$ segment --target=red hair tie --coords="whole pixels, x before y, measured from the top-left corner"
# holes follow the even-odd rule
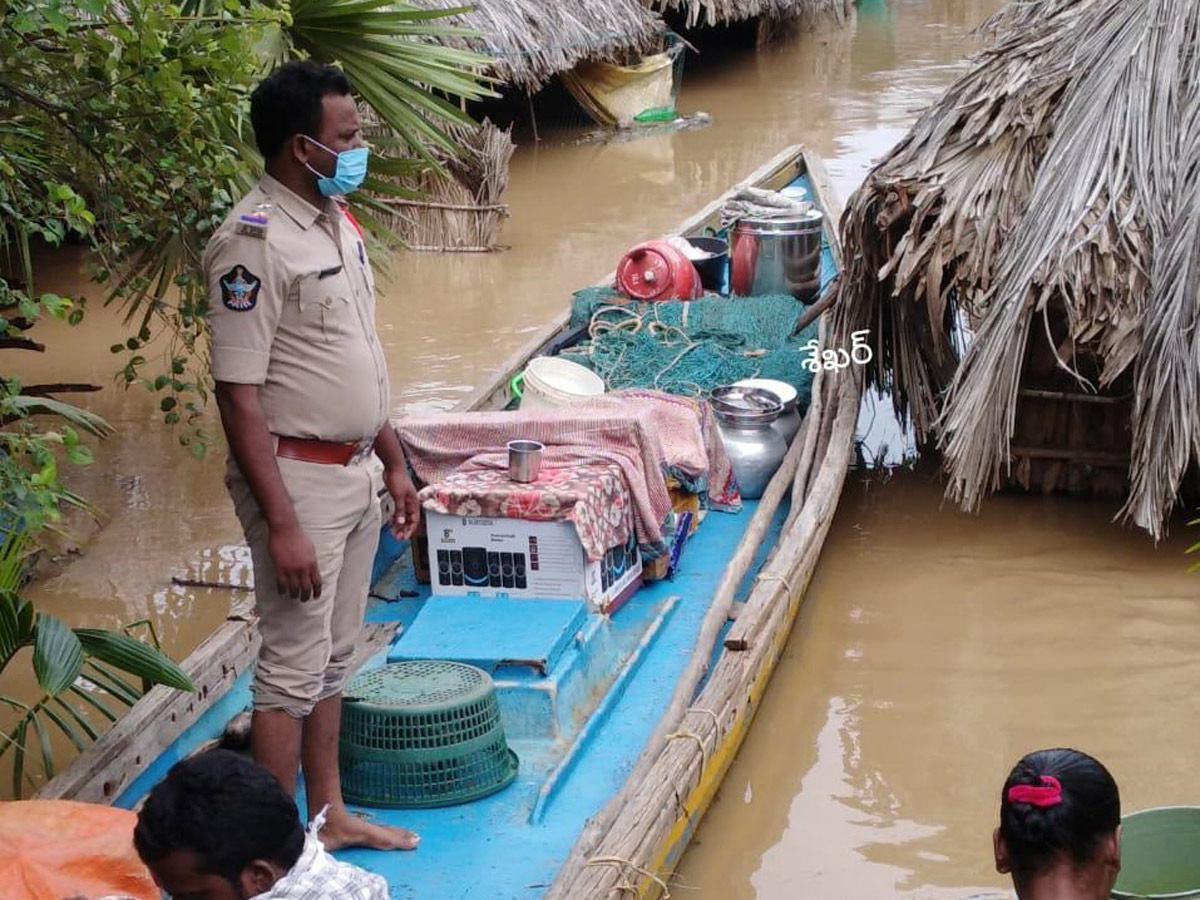
[[[1051,775],[1040,775],[1041,786],[1021,784],[1010,787],[1008,791],[1007,798],[1010,803],[1020,803],[1032,805],[1038,807],[1047,807],[1057,805],[1062,802],[1062,789],[1059,780]]]

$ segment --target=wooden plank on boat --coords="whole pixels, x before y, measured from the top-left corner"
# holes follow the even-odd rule
[[[804,147],[803,156],[806,171],[813,186],[814,198],[825,213],[829,226],[829,233],[835,237],[830,242],[830,247],[837,269],[841,271],[843,261],[841,241],[836,239],[844,209],[843,203],[834,189],[826,165],[820,155]]]
[[[36,794],[41,799],[66,798],[88,802],[111,803],[145,767],[194,723],[213,701],[225,694],[256,656],[260,642],[251,601],[237,604],[227,620],[200,645],[181,665],[198,689],[193,694],[161,686],[154,687],[90,747]]]

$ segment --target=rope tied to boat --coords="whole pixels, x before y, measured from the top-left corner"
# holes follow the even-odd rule
[[[666,736],[666,742],[679,739],[690,739],[695,741],[700,751],[701,757],[701,772],[708,767],[708,752],[704,738],[700,735],[690,730],[681,728],[680,730],[671,733]]]
[[[786,576],[770,573],[760,573],[754,580],[764,582],[775,582],[783,584],[787,588],[789,595],[793,595],[795,591],[790,581]]]
[[[717,713],[710,709],[702,707],[693,707],[688,710],[688,714],[696,713],[708,715],[711,718],[715,732],[719,732],[720,728],[720,719]]]
[[[598,856],[587,860],[584,864],[584,868],[596,865],[609,865],[622,867],[621,875],[623,879],[627,877],[625,869],[631,870],[644,877],[653,881],[661,888],[663,900],[669,900],[671,894],[666,881],[654,873],[624,858],[615,856]],[[623,893],[629,893],[636,897],[640,894],[638,887],[626,880],[622,880],[610,890]]]

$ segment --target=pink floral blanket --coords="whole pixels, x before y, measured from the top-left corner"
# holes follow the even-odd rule
[[[612,547],[624,545],[634,530],[634,517],[629,494],[620,465],[585,462],[543,468],[536,482],[528,485],[513,483],[507,476],[507,456],[487,454],[473,459],[439,483],[425,488],[420,495],[426,509],[458,516],[501,517],[541,521],[568,520],[573,523],[589,560],[598,560]]]
[[[612,503],[615,492],[605,485],[615,467],[623,479],[637,539],[648,558],[664,553],[663,526],[672,508],[664,477],[670,475],[701,495],[713,509],[740,509],[740,495],[708,404],[652,391],[634,390],[605,395],[567,409],[506,412],[455,413],[406,416],[395,424],[414,472],[428,487],[420,493],[423,504],[436,511],[449,512],[452,504],[472,509],[472,500],[480,505],[479,515],[505,516],[501,508],[534,507],[542,517],[574,520],[589,553],[597,557],[621,541],[620,525],[610,529],[590,524],[616,518],[591,506]],[[508,481],[506,443],[514,439],[533,439],[545,444],[542,479],[532,486],[515,485]],[[536,492],[543,496],[536,503],[530,495]]]

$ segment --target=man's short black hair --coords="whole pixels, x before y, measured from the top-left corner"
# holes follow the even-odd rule
[[[139,815],[134,832],[134,844],[142,861],[150,865],[179,850],[191,850],[199,856],[202,874],[218,874],[234,883],[249,863],[257,859],[273,862],[288,872],[296,863],[304,847],[305,835],[295,802],[267,770],[228,750],[212,750],[177,763],[152,791]]]
[[[288,62],[271,73],[256,87],[251,96],[251,121],[258,148],[268,162],[277,155],[289,138],[297,134],[305,134],[315,137],[320,130],[323,98],[331,94],[342,96],[351,94],[353,88],[344,73],[337,67],[305,60]]]

